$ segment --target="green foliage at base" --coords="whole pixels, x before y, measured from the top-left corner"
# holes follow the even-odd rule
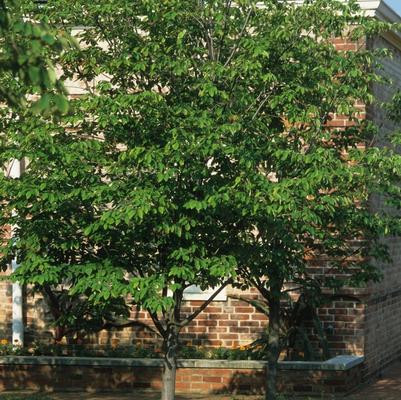
[[[0,345],[0,356],[62,356],[89,357],[135,358],[162,358],[161,350],[153,347],[131,346],[119,346],[115,347],[109,346],[100,346],[92,348],[84,345],[47,345],[38,343],[29,348],[22,348],[18,346],[6,345]],[[257,360],[266,358],[266,353],[250,347],[244,346],[235,349],[222,347],[218,348],[213,348],[190,346],[181,346],[177,352],[177,357],[185,359],[207,359],[216,360],[220,359],[231,360]]]
[[[0,400],[50,400],[52,399],[50,395],[40,394],[19,394],[1,395],[0,393]]]

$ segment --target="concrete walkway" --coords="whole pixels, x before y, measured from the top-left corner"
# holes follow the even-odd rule
[[[39,395],[32,395],[20,392],[19,394],[9,392],[0,394],[0,400],[77,400],[160,400],[160,395],[156,393],[152,393],[140,391],[141,392],[121,393],[111,393],[93,394],[77,392],[63,393],[55,393]],[[176,400],[261,400],[261,396],[251,396],[229,395],[231,396],[221,395],[217,396],[211,395],[200,395],[191,394],[187,395],[177,395]]]
[[[349,396],[349,400],[401,400],[401,360],[392,364],[387,369],[383,370],[382,375],[377,381],[370,384],[366,386],[353,395]]]
[[[117,400],[160,400],[160,395],[151,394],[144,392],[140,393],[122,394],[105,395],[94,395],[86,397],[84,396],[71,395],[67,397],[54,397],[54,400]],[[259,397],[251,396],[223,396],[201,395],[203,396],[195,395],[178,395],[175,400],[242,400],[263,400],[259,395]],[[53,396],[51,399],[53,400]]]

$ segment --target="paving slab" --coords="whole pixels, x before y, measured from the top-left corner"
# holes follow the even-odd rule
[[[152,392],[136,391],[134,392],[126,393],[94,393],[70,392],[42,394],[32,395],[32,392],[7,392],[0,394],[0,400],[70,400],[160,400],[160,394]],[[182,395],[178,394],[175,400],[261,400],[261,396],[221,395],[198,395],[194,394]]]
[[[393,363],[387,368],[383,370],[380,377],[374,382],[370,383],[351,396],[349,396],[349,400],[401,400],[401,360]]]

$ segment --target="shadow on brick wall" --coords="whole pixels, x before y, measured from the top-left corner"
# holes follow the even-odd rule
[[[31,390],[44,392],[61,391],[114,392],[141,389],[161,390],[161,369],[155,368],[122,368],[117,367],[113,368],[93,365],[89,366],[71,366],[65,365],[61,366],[43,365],[7,365],[5,366],[0,366],[0,391],[11,390]]]
[[[12,329],[12,283],[5,281],[0,281],[0,340],[6,340],[11,341]],[[0,272],[0,276],[5,275],[5,273]]]
[[[35,343],[50,344],[54,343],[54,327],[51,315],[46,303],[42,296],[37,294],[33,295],[30,290],[25,290],[24,299],[25,297],[25,303],[23,308],[24,312],[25,336],[25,342],[28,347]]]
[[[10,343],[11,342],[12,332],[11,313],[10,315],[10,319],[8,323],[8,318],[5,319],[5,321],[0,322],[0,341],[6,341]]]
[[[245,370],[233,372],[226,370],[216,370],[216,374],[208,376],[204,376],[204,383],[208,382],[212,385],[211,390],[213,394],[221,394],[225,393],[236,394],[247,394],[260,395],[265,392],[265,372],[261,370],[254,371],[250,370]],[[214,385],[216,389],[212,389]]]

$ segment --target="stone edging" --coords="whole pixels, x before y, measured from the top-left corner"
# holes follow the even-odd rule
[[[76,357],[27,356],[4,356],[0,358],[0,365],[47,365],[84,366],[121,367],[162,367],[162,359],[128,358]],[[346,371],[364,362],[364,356],[357,356],[343,355],[335,357],[323,362],[283,361],[279,361],[279,369],[284,370],[317,370]],[[216,360],[194,359],[180,359],[178,362],[178,368],[200,368],[223,369],[262,369],[266,366],[266,361],[246,360]]]

